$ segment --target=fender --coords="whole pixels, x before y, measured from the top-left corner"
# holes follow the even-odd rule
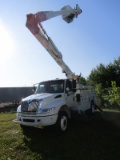
[[[62,111],[66,112],[68,116],[68,118],[71,118],[71,114],[70,109],[68,106],[64,105],[60,108],[59,112]]]
[[[59,110],[60,110],[61,106],[65,106],[65,100],[61,99],[57,100],[59,99],[56,100],[44,105],[43,107],[42,105],[42,109],[50,109],[54,108],[54,114],[58,114]],[[52,111],[52,113],[53,113],[53,112]],[[50,113],[49,112],[49,114],[50,114]]]

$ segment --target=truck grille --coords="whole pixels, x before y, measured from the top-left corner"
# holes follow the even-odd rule
[[[27,112],[29,114],[28,112],[33,113],[33,112],[36,113],[37,112],[39,103],[38,100],[34,99],[33,100],[29,102],[30,101],[22,101],[21,106],[21,112]]]
[[[27,112],[28,111],[29,103],[27,101],[23,101],[21,104],[21,111],[23,112]]]

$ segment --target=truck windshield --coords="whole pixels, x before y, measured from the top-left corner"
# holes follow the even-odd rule
[[[39,83],[36,89],[35,94],[42,93],[63,93],[64,91],[64,80],[55,80],[53,81],[48,81]]]

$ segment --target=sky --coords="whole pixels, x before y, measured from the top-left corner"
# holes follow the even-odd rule
[[[76,75],[82,74],[83,77],[87,78],[93,69],[101,63],[105,65],[111,63],[120,56],[120,0],[19,0],[3,0],[5,1],[0,0],[0,87],[17,87],[30,86],[41,81],[49,80],[57,78],[66,78],[61,69],[58,65],[50,55],[25,26],[26,20],[26,15],[30,13],[35,13],[41,11],[56,11],[69,4],[73,8],[78,4],[83,11],[72,23],[68,24],[64,21],[63,21],[61,16],[51,19],[42,23],[43,26],[47,33],[52,39],[55,44],[63,56],[63,60]]]

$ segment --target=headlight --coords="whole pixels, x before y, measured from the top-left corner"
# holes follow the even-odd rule
[[[28,111],[37,111],[38,107],[38,103],[36,102],[32,102],[29,104]]]
[[[38,113],[49,113],[55,110],[55,107],[51,108],[47,108],[43,109],[41,107],[38,111]]]
[[[41,108],[43,104],[43,100],[41,98],[39,101],[38,109],[40,109]]]
[[[41,107],[42,103],[43,100],[41,99],[39,100],[32,100],[29,104],[28,111],[36,111]]]

